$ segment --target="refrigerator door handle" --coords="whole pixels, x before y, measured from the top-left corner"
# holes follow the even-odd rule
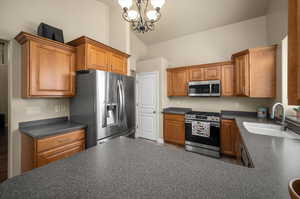
[[[104,99],[103,104],[102,119],[102,128],[108,127],[107,126],[107,103],[106,98],[107,92],[107,88],[105,88],[105,101]],[[108,81],[107,73],[105,73],[105,77],[104,77],[105,79],[104,80],[106,85],[108,84],[107,80]]]
[[[120,80],[117,81],[118,93],[118,102],[119,100],[118,109],[118,118],[119,122],[122,122],[122,111],[123,103],[122,96],[121,85]]]
[[[122,109],[123,119],[124,125],[127,129],[127,115],[125,111],[126,111],[125,106],[126,106],[125,97],[124,83],[125,82],[121,81],[122,93],[122,98],[123,104]]]
[[[103,107],[102,122],[102,128],[108,127],[107,126],[107,106],[106,102],[103,103]]]

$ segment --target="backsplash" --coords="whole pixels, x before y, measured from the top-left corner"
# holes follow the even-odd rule
[[[206,98],[202,97],[194,97],[196,98],[190,97],[165,97],[163,101],[163,108],[170,107],[178,107],[191,108],[196,111],[204,111],[219,112],[222,110],[245,111],[256,112],[257,107],[262,106],[267,107],[271,107],[272,103],[272,99],[256,99],[252,98],[234,97],[216,97],[218,98],[210,97]]]

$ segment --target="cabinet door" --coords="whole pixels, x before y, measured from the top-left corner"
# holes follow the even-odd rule
[[[225,65],[223,66],[222,67],[222,76],[221,80],[222,84],[221,91],[222,89],[222,96],[234,96],[234,66],[232,65]]]
[[[66,158],[71,156],[75,154],[84,150],[85,142],[83,141],[78,141],[73,143],[56,148],[43,152],[37,154],[37,167],[41,167],[42,166],[58,160]]]
[[[203,67],[193,67],[189,69],[189,80],[192,81],[200,81],[204,80],[204,71]]]
[[[171,71],[167,71],[167,96],[173,96],[172,81],[172,72]]]
[[[220,66],[215,66],[217,67],[210,67],[204,68],[204,80],[219,80],[221,79],[221,75]]]
[[[87,44],[87,65],[88,69],[92,69],[101,70],[108,71],[109,61],[110,52],[102,48],[101,48]]]
[[[249,69],[249,56],[247,53],[246,55],[242,55],[238,57],[235,58],[236,70],[236,74],[235,72],[236,78],[236,94],[242,96],[250,96],[250,89],[249,74],[250,76]]]
[[[72,96],[76,93],[74,92],[75,70],[75,52],[72,52],[64,50],[47,45],[45,45],[31,41],[30,42],[30,48],[29,53],[30,59],[30,63],[29,72],[25,75],[29,75],[29,88],[22,88],[26,90],[23,93],[24,97],[37,97],[50,96],[57,97],[68,96]]]
[[[170,96],[187,96],[187,87],[188,77],[188,73],[186,69],[175,69],[177,70],[172,70],[170,74],[170,87],[172,95]]]
[[[234,130],[236,135],[235,146],[236,159],[238,164],[241,164],[242,160],[241,159],[241,153],[242,143],[242,139],[238,128],[236,124],[234,124]]]
[[[185,132],[184,121],[180,121],[170,120],[165,119],[164,122],[164,139],[167,143],[168,142],[180,145],[184,145],[185,141]]]
[[[236,141],[236,137],[235,133],[234,122],[233,120],[222,120],[221,127],[221,153],[227,155],[231,156],[235,156],[236,154],[235,149],[236,151],[236,144],[235,146]]]
[[[111,53],[110,60],[110,71],[115,73],[122,74],[126,75],[127,73],[127,58],[124,57],[113,53]]]

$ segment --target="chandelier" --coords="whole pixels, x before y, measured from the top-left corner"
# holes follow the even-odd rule
[[[130,22],[133,31],[140,33],[144,33],[149,32],[154,30],[154,27],[155,23],[159,21],[161,17],[160,9],[161,9],[165,2],[165,0],[118,0],[119,4],[123,8],[123,12],[122,16],[126,21]],[[133,5],[133,1],[135,1],[135,5]],[[151,1],[151,6],[150,4]]]

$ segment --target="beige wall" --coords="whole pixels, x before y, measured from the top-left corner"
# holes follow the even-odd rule
[[[224,61],[230,60],[232,53],[252,47],[267,45],[266,22],[266,17],[260,17],[238,23],[225,26],[210,30],[189,35],[172,40],[159,43],[148,47],[148,52],[146,58],[157,57],[163,56],[169,63],[169,67],[174,67],[184,65],[188,65]],[[162,108],[167,107],[185,107],[200,111],[240,110],[245,111],[256,111],[257,106],[269,106],[272,100],[266,99],[232,98],[223,97],[219,98],[201,98],[179,97],[167,97],[165,92],[163,96]],[[157,70],[154,66],[138,64],[137,67],[137,72],[143,72]],[[166,81],[164,81],[161,87],[166,88]]]
[[[267,36],[269,44],[278,44],[277,59],[277,96],[275,101],[282,102],[287,106],[287,66],[288,68],[287,61],[287,46],[282,46],[282,42],[288,34],[288,0],[270,0],[269,5],[266,16],[267,20]],[[293,106],[288,106],[288,115],[296,114],[292,110]]]
[[[35,33],[40,22],[44,22],[57,27],[63,29],[64,33],[65,41],[69,41],[83,35],[87,36],[104,43],[109,44],[109,23],[108,19],[109,11],[108,7],[104,4],[95,0],[62,0],[64,1],[56,0],[28,0],[24,1],[16,0],[1,0],[0,23],[0,38],[9,40],[15,37],[21,30],[29,32]]]
[[[20,174],[20,134],[18,130],[18,126],[19,122],[58,117],[69,115],[69,99],[38,99],[34,100],[21,98],[21,58],[20,45],[16,43],[13,39],[21,30],[35,33],[40,22],[44,22],[63,29],[64,33],[65,41],[69,41],[83,35],[93,38],[108,45],[109,43],[109,6],[95,0],[66,0],[62,1],[46,0],[28,0],[24,1],[14,0],[1,0],[0,25],[0,38],[11,40],[9,47],[9,111],[10,115],[9,134],[9,176],[11,177]],[[59,112],[54,111],[58,106],[62,107]]]
[[[260,17],[238,23],[220,27],[202,32],[200,32],[181,37],[149,46],[146,58],[158,57],[161,56],[167,59],[171,66],[176,66],[198,64],[225,61],[230,60],[232,53],[249,48],[268,44],[267,43],[266,30],[266,17]]]
[[[121,12],[122,14],[122,8],[121,10],[120,6],[116,5],[115,6],[111,5],[109,8],[109,43],[111,47],[118,49],[124,52],[129,53],[130,47],[129,49],[130,36],[129,25],[126,21],[122,19]]]
[[[147,55],[148,49],[147,45],[145,45],[131,30],[130,33],[130,55],[131,53],[130,62],[131,68],[132,70],[136,70],[137,68],[136,66],[138,61],[142,60],[141,59]]]

